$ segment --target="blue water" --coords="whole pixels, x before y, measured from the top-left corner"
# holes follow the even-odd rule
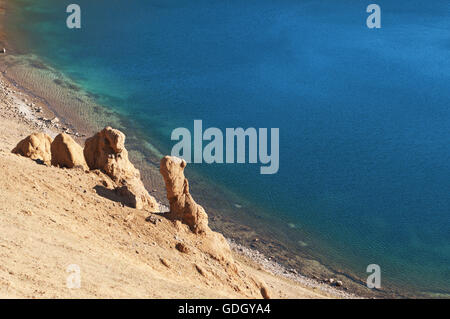
[[[82,9],[82,30],[65,29],[65,8],[71,1],[18,1],[23,6],[30,5],[14,18],[22,22],[17,27],[26,37],[29,49],[59,68],[91,92],[98,94],[110,107],[131,119],[164,154],[171,150],[170,132],[177,127],[193,127],[193,119],[202,119],[204,127],[280,127],[280,169],[277,175],[259,175],[259,165],[190,165],[195,169],[248,199],[267,213],[293,226],[292,232],[303,232],[303,240],[310,248],[321,242],[322,252],[329,262],[351,270],[364,278],[367,264],[380,264],[385,279],[424,291],[450,293],[450,4],[447,0],[421,1],[416,0],[376,1],[382,7],[382,29],[370,30],[365,26],[367,1],[243,0],[237,1],[201,0],[97,1],[77,0]]]

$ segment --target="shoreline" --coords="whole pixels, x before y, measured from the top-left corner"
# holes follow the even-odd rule
[[[37,116],[41,114],[51,115],[52,111],[37,97],[32,95],[26,90],[21,90],[20,86],[14,81],[13,81],[2,72],[0,74],[0,89],[5,90],[5,99],[1,102],[15,112],[18,120],[24,123],[34,130],[46,133],[53,138],[58,134],[65,132],[63,128],[58,122],[53,122],[44,116]],[[241,258],[248,258],[264,270],[276,276],[282,277],[297,283],[302,286],[316,290],[317,289],[331,297],[340,298],[361,298],[350,292],[339,290],[329,285],[304,276],[292,270],[288,270],[281,265],[267,257],[257,250],[236,243],[233,239],[227,238],[231,248],[234,253],[241,256]],[[75,140],[84,141],[84,138],[76,135],[76,131],[69,132]],[[159,201],[160,205],[164,205]]]
[[[214,233],[205,237],[194,234],[184,225],[145,211],[130,208],[97,193],[95,186],[107,181],[101,172],[41,165],[25,157],[10,153],[17,141],[36,131],[32,119],[23,117],[23,109],[15,101],[26,97],[0,79],[0,123],[4,131],[0,138],[0,170],[2,175],[0,201],[1,222],[0,287],[0,298],[185,298],[189,299],[208,298],[257,298],[265,297],[258,287],[267,283],[273,298],[330,298],[335,297],[324,292],[294,284],[251,265],[233,253],[230,259],[231,251],[218,249],[240,271],[233,271],[228,265],[214,257],[216,253],[208,250],[208,243],[214,242]],[[67,266],[79,265],[82,272],[82,283],[78,290],[66,286]],[[187,250],[182,252],[176,247],[181,242]]]
[[[25,101],[18,99],[24,118],[32,122],[35,127],[40,130],[48,130],[53,136],[60,132],[69,132],[82,146],[85,138],[91,135],[96,130],[106,125],[117,126],[122,130],[124,126],[121,118],[116,114],[105,109],[95,103],[94,97],[83,91],[58,71],[40,62],[36,56],[21,56],[17,60],[13,57],[10,65],[0,60],[0,70],[2,74],[2,80],[8,82],[10,86],[16,87],[15,91],[24,96]],[[288,279],[332,291],[339,297],[354,298],[358,296],[373,297],[391,296],[396,297],[404,297],[402,293],[390,291],[374,294],[370,291],[360,293],[364,289],[361,280],[346,274],[337,273],[320,264],[315,260],[309,260],[311,268],[317,268],[316,272],[321,273],[315,278],[302,275],[296,269],[304,267],[286,267],[282,265],[287,258],[285,245],[271,238],[266,238],[248,226],[237,223],[229,216],[223,216],[207,209],[214,230],[221,232],[228,238],[234,251],[251,259],[255,262]],[[133,162],[140,170],[145,184],[150,194],[164,204],[165,196],[164,188],[160,179],[156,160],[157,156],[152,157],[147,154],[139,154],[132,146],[130,154]],[[50,74],[59,74],[53,80],[38,78],[38,80],[31,79],[26,80],[26,76],[32,74],[35,70]],[[45,92],[55,92],[52,88],[61,89],[69,90],[71,96],[63,95],[54,97],[46,96]],[[331,279],[345,282],[343,288],[337,288],[324,281]],[[139,138],[127,133],[127,144],[131,141],[135,147]],[[76,107],[65,109],[61,104],[66,104],[76,101]],[[14,72],[14,68],[22,68],[31,70],[21,74]],[[45,82],[52,82],[40,88],[35,86]],[[113,116],[118,117],[115,123],[109,123]],[[83,121],[87,118],[92,118],[92,122]],[[234,238],[230,238],[227,233],[234,234]],[[272,252],[278,250],[280,257]],[[271,246],[263,250],[260,246]],[[24,57],[25,63],[19,60]],[[0,58],[8,57],[8,53]],[[58,103],[58,98],[64,101]],[[233,206],[234,202],[227,205]],[[198,195],[194,193],[196,200]],[[201,198],[199,202],[203,205]]]

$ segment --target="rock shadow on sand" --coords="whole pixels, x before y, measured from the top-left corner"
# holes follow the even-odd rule
[[[95,185],[94,189],[98,195],[109,200],[119,203],[121,203],[125,206],[131,207],[127,202],[125,198],[121,196],[113,189],[106,188],[105,186],[99,185]]]

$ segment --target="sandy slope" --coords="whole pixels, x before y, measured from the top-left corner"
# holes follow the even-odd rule
[[[17,142],[32,132],[37,131],[22,104],[23,97],[11,92],[6,96],[4,79],[0,79],[0,193],[0,298],[96,298],[257,298],[242,282],[238,284],[229,277],[221,264],[196,248],[199,238],[164,218],[156,225],[146,220],[150,213],[129,208],[106,197],[111,197],[97,188],[105,179],[104,175],[75,169],[71,170],[40,165],[30,159],[11,154],[11,150]],[[267,282],[272,298],[319,298],[328,296],[322,291],[303,287],[297,283],[268,273],[244,257],[235,255],[236,262],[244,272]],[[79,265],[81,272],[81,289],[69,289],[66,285],[68,275],[67,267],[72,264]],[[175,244],[180,241],[190,248],[189,253],[182,253],[175,249]],[[205,271],[205,275],[199,274],[198,266]]]

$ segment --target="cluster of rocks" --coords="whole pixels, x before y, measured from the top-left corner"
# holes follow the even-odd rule
[[[342,298],[358,298],[357,296],[347,291],[336,289],[336,287],[342,288],[344,284],[342,281],[334,279],[327,279],[323,280],[315,276],[311,278],[303,275],[293,268],[287,269],[282,265],[275,261],[274,258],[269,258],[257,250],[246,247],[237,243],[231,239],[228,240],[231,249],[245,256],[259,264],[263,269],[275,275],[281,276],[294,281],[298,282],[304,286],[320,290],[334,296]],[[343,290],[347,290],[344,286]]]
[[[67,168],[80,168],[86,171],[93,170],[101,170],[112,179],[114,188],[117,194],[122,198],[124,203],[131,207],[139,209],[145,209],[154,212],[158,210],[158,205],[156,201],[146,190],[141,180],[139,172],[128,159],[128,153],[124,146],[125,142],[125,135],[121,132],[110,127],[107,127],[92,137],[86,140],[84,149],[66,133],[62,133],[58,135],[53,139],[48,135],[44,133],[34,133],[19,142],[12,152],[32,159],[43,163],[43,164]]]
[[[63,124],[58,117],[45,117],[46,112],[43,107],[43,106],[36,104],[35,99],[26,95],[17,88],[17,85],[4,81],[0,80],[0,96],[4,105],[5,109],[13,113],[12,116],[31,125],[40,130],[49,133],[53,128],[60,132],[77,137],[85,137],[85,135],[72,130],[67,126]],[[1,73],[7,73],[5,71]]]
[[[58,117],[48,118],[43,116],[44,110],[42,106],[40,106],[24,97],[22,92],[18,91],[7,83],[6,84],[2,82],[1,84],[4,98],[5,98],[5,107],[14,111],[24,120],[39,129],[45,131],[48,129],[54,128],[67,134],[77,137],[84,137],[85,135],[76,132],[72,132],[69,127],[63,125]],[[20,107],[21,105],[25,107]]]
[[[36,118],[36,119],[38,126],[42,128],[50,128],[52,127],[57,129],[68,135],[72,135],[76,137],[83,137],[87,136],[85,134],[81,134],[75,131],[73,131],[68,127],[63,125],[60,121],[58,117],[55,117],[52,119],[40,116]],[[42,107],[38,106],[40,107],[35,107],[33,110],[37,113],[42,113]]]
[[[48,128],[53,127],[59,130],[68,135],[72,135],[76,137],[83,137],[87,136],[85,134],[81,134],[75,131],[73,131],[68,127],[61,124],[59,118],[55,117],[52,119],[44,117],[37,117],[37,121],[39,121],[41,125],[38,126],[43,127],[44,127]],[[42,112],[42,107],[36,107],[34,111],[38,113]]]
[[[4,90],[4,94],[5,96],[9,96],[9,94],[16,94],[16,91],[12,89],[9,88],[9,86],[5,86]]]
[[[338,280],[334,278],[328,278],[330,279],[325,279],[324,282],[327,283],[332,286],[341,287],[343,286],[343,282],[340,280]]]
[[[75,136],[76,137],[85,137],[85,134],[81,134],[77,132],[72,130],[68,127],[63,124],[58,117],[49,118],[39,115],[44,113],[43,107],[38,105],[33,102],[29,102],[25,97],[22,101],[31,111],[35,113],[35,122],[36,126],[42,129],[47,128],[54,128],[66,134]],[[15,91],[10,91],[10,93],[15,93]]]
[[[34,133],[19,142],[12,152],[28,157],[47,165],[69,168],[80,168],[86,171],[101,171],[111,178],[115,192],[122,198],[122,203],[138,209],[145,209],[151,212],[157,212],[160,207],[156,201],[146,190],[141,180],[140,172],[133,166],[128,157],[128,152],[125,147],[125,135],[118,130],[107,127],[86,140],[84,150],[69,134],[61,133],[53,139],[45,133]],[[270,298],[269,290],[264,282],[252,277],[245,277],[235,264],[229,244],[221,234],[212,231],[208,225],[208,217],[203,207],[196,203],[189,191],[189,183],[184,174],[184,169],[187,165],[185,161],[177,157],[167,156],[160,161],[160,172],[164,179],[171,211],[163,215],[173,221],[180,232],[184,231],[196,234],[200,240],[196,244],[197,248],[222,264],[230,279],[234,278],[250,289],[259,293],[264,298]],[[175,247],[180,253],[189,254],[191,249],[180,240]],[[146,220],[157,225],[162,219],[152,216]],[[201,274],[206,274],[202,269],[197,268]]]
[[[142,182],[140,173],[129,160],[128,153],[125,147],[125,135],[118,130],[107,127],[85,141],[84,150],[71,136],[62,132],[53,139],[45,133],[34,133],[19,142],[12,152],[49,165],[65,168],[80,168],[86,171],[93,170],[100,170],[110,177],[117,194],[123,198],[126,205],[139,209],[145,208],[155,212],[159,206],[155,199],[148,193]],[[165,215],[168,219],[179,221],[188,226],[193,233],[213,237],[217,237],[210,229],[208,225],[208,217],[203,207],[196,203],[189,191],[189,183],[184,174],[186,163],[183,159],[166,155],[160,162],[160,172],[164,179],[167,192],[167,198],[170,204],[170,211]],[[221,238],[217,238],[214,246],[228,246],[225,240]],[[219,259],[227,259],[232,254],[226,249],[220,249],[216,251],[226,252]]]

